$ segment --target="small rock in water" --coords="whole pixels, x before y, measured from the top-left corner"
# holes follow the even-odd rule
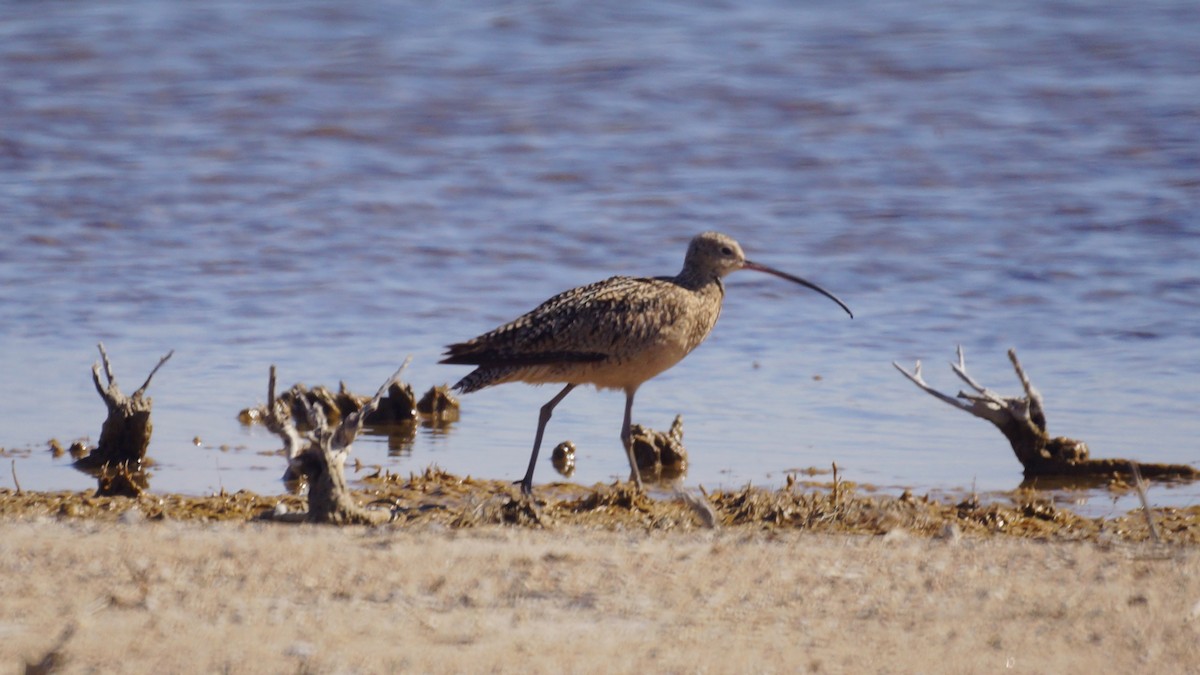
[[[557,471],[565,477],[569,478],[574,474],[575,470],[576,447],[572,441],[564,441],[556,446],[553,451],[551,456],[552,464]]]

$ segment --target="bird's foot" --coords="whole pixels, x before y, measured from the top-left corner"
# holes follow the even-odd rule
[[[522,496],[526,498],[532,498],[532,482],[528,477],[514,482],[513,485],[519,485]]]

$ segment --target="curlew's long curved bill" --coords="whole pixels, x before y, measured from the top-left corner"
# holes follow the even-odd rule
[[[811,289],[827,297],[832,300],[845,310],[850,317],[853,318],[853,314],[847,305],[833,294],[816,284],[773,268],[746,260],[741,267],[744,269],[755,270],[773,275],[793,282]]]

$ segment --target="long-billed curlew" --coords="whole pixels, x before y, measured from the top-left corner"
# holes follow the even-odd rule
[[[768,273],[807,287],[829,297],[853,317],[844,302],[814,283],[747,260],[738,242],[724,234],[709,232],[694,237],[689,245],[682,270],[674,277],[640,278],[617,276],[558,294],[525,315],[469,341],[448,346],[441,363],[479,366],[453,386],[465,394],[493,385],[516,381],[534,384],[566,383],[565,387],[541,408],[528,470],[520,483],[523,493],[531,494],[532,480],[545,428],[556,406],[580,383],[625,391],[626,398],[621,436],[631,468],[631,477],[640,491],[642,484],[631,443],[631,415],[634,396],[640,385],[679,362],[708,336],[717,321],[724,296],[723,276],[742,268]]]

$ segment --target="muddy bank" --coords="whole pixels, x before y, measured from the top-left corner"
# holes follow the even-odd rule
[[[420,474],[401,475],[383,472],[366,477],[352,496],[358,503],[392,512],[389,528],[435,524],[458,529],[504,524],[547,529],[574,527],[589,529],[693,532],[710,528],[773,532],[798,531],[831,534],[886,535],[899,532],[916,537],[1023,538],[1060,541],[1125,542],[1153,541],[1148,521],[1140,510],[1115,518],[1086,518],[1055,504],[1043,495],[1031,490],[1014,491],[1005,501],[982,503],[974,499],[942,501],[906,494],[899,497],[859,494],[852,484],[841,482],[813,487],[797,484],[774,492],[755,488],[694,494],[690,500],[668,494],[641,496],[623,484],[586,487],[572,484],[541,485],[533,502],[519,501],[511,483],[457,476],[431,468]],[[0,520],[24,520],[43,517],[104,521],[254,521],[303,512],[305,499],[293,495],[265,496],[243,491],[202,497],[145,493],[135,498],[95,496],[92,492],[33,492],[0,489]],[[1165,544],[1188,547],[1200,544],[1200,505],[1186,508],[1157,508],[1150,511],[1159,536]]]

